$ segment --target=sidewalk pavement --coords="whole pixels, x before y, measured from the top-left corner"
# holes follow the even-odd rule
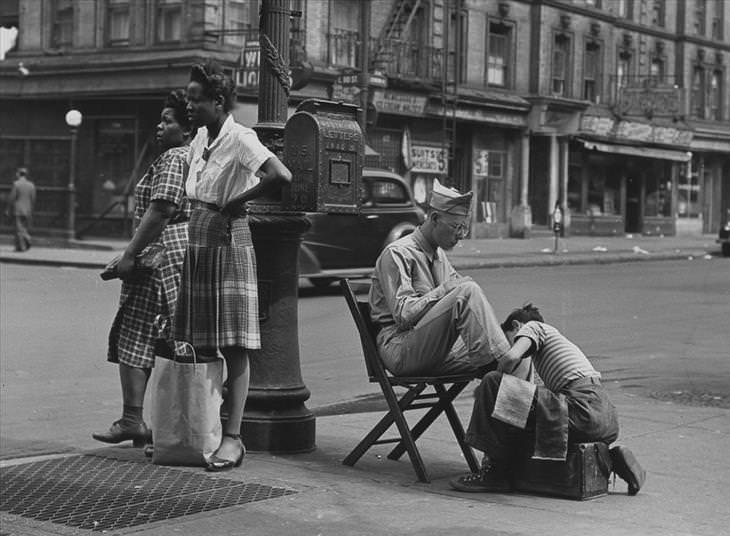
[[[730,476],[727,459],[730,448],[730,413],[727,409],[685,406],[632,396],[621,391],[621,386],[609,384],[607,388],[620,413],[622,430],[619,443],[629,446],[648,472],[646,484],[636,497],[627,496],[625,482],[618,480],[608,489],[610,495],[584,502],[525,494],[469,494],[450,490],[448,480],[468,470],[448,426],[441,418],[417,442],[433,481],[429,484],[418,483],[406,454],[400,461],[387,460],[388,445],[374,446],[352,469],[340,462],[383,413],[377,411],[317,417],[316,451],[307,454],[283,455],[248,453],[241,467],[220,475],[205,473],[201,468],[178,468],[174,471],[193,473],[206,479],[224,478],[246,483],[294,490],[289,495],[140,525],[108,533],[157,536],[302,535],[364,536],[369,535],[520,535],[553,534],[583,536],[715,536],[726,533],[729,519],[727,482]],[[32,536],[94,533],[0,512],[1,534]],[[82,449],[83,453],[149,464],[140,449],[97,446]],[[471,398],[468,394],[458,397],[455,408],[465,423],[471,411]],[[104,495],[110,502],[120,481],[102,482]],[[168,489],[168,495],[191,493],[175,479],[177,489]],[[1,467],[35,461],[39,458],[2,461]],[[140,479],[139,488],[151,483]]]
[[[354,400],[350,412],[317,416],[316,451],[307,454],[287,455],[249,453],[241,467],[222,475],[208,474],[197,468],[180,468],[175,471],[293,490],[291,495],[210,510],[108,532],[113,534],[219,536],[244,534],[265,535],[462,535],[466,534],[525,535],[543,534],[613,536],[662,536],[673,535],[714,536],[727,532],[730,471],[726,453],[730,452],[730,410],[665,402],[631,395],[617,381],[606,385],[622,419],[620,443],[630,447],[648,472],[647,484],[635,498],[626,495],[626,484],[617,479],[608,496],[584,502],[522,494],[466,494],[450,490],[448,480],[468,470],[447,423],[441,418],[417,443],[433,480],[431,484],[418,483],[406,454],[400,461],[387,460],[388,445],[375,446],[351,469],[340,462],[382,415],[384,411]],[[552,253],[553,238],[466,240],[450,254],[456,267],[461,268],[684,259],[708,260],[720,254],[713,237],[571,237],[560,240],[559,253]],[[24,253],[16,253],[0,242],[0,262],[73,266],[99,269],[124,246],[124,242],[84,241],[83,247],[35,247]],[[139,449],[104,446],[82,437],[70,452],[0,461],[2,470],[24,463],[84,453],[149,464]],[[99,533],[0,512],[0,534],[37,536]],[[469,388],[456,401],[456,410],[465,424],[471,412],[471,397]],[[97,482],[99,497],[114,497],[119,481]],[[167,495],[191,493],[180,484],[172,484]]]
[[[622,235],[609,237],[573,236],[558,239],[557,252],[553,236],[540,236],[524,239],[467,239],[462,241],[448,254],[454,266],[459,270],[482,268],[623,262],[707,258],[721,256],[720,246],[715,243],[715,235],[649,237],[634,235]],[[43,241],[26,252],[14,252],[10,237],[0,237],[0,262],[101,269],[127,245],[126,241],[115,239],[94,239],[66,241]]]

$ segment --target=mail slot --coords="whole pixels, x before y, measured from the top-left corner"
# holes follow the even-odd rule
[[[309,212],[354,213],[360,209],[360,187],[364,153],[364,140],[357,118],[358,108],[352,105],[317,99],[311,99],[302,102],[286,123],[284,135],[284,162],[293,174],[292,183],[282,191],[282,208],[286,210]]]

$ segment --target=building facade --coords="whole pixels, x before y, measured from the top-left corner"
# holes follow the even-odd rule
[[[291,112],[302,99],[316,97],[357,103],[363,108],[370,165],[389,168],[407,177],[419,202],[425,202],[434,180],[476,192],[471,231],[472,237],[523,236],[549,227],[554,206],[563,207],[569,234],[642,234],[715,233],[730,207],[730,4],[717,0],[292,0],[292,35],[288,53],[292,68]],[[167,91],[185,85],[190,64],[212,56],[233,73],[239,85],[238,120],[250,126],[257,122],[258,62],[258,2],[226,0],[0,0],[0,22],[5,30],[2,44],[14,29],[14,46],[0,58],[0,188],[9,188],[15,166],[27,165],[40,189],[38,225],[53,229],[63,220],[69,180],[71,135],[63,119],[69,108],[81,110],[84,120],[78,131],[75,182],[79,230],[93,226],[93,232],[127,233],[130,188],[154,153],[152,139],[161,101]]]

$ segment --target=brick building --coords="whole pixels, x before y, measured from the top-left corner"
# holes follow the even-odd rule
[[[527,235],[531,229],[547,228],[556,202],[565,208],[570,232],[599,234],[715,232],[730,206],[730,6],[719,0],[389,0],[292,0],[292,39],[288,50],[295,75],[307,83],[290,94],[291,110],[304,98],[319,97],[367,104],[367,140],[373,150],[368,162],[405,174],[419,200],[425,200],[434,178],[475,192],[477,201],[473,216],[472,236]],[[0,0],[1,46],[15,45],[0,58],[0,194],[10,185],[15,167],[26,164],[40,188],[38,225],[52,230],[62,224],[68,191],[70,135],[63,116],[74,107],[85,117],[79,130],[76,179],[79,230],[94,223],[93,233],[123,233],[129,187],[154,153],[151,141],[161,100],[168,90],[186,85],[189,65],[211,55],[232,72],[239,82],[238,120],[250,126],[257,122],[258,4],[255,0]],[[357,77],[365,60],[369,76]]]

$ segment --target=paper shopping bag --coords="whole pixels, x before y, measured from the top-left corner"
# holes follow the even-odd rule
[[[224,364],[222,359],[206,362],[183,362],[172,359],[157,358],[150,380],[151,388],[151,421],[154,446],[152,460],[153,464],[202,466],[218,447],[222,436],[220,409],[222,402],[222,386],[224,379]]]

